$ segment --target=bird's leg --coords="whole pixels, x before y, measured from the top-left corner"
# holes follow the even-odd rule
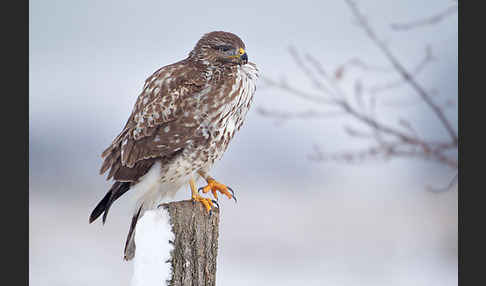
[[[214,204],[212,199],[202,197],[198,192],[195,181],[192,177],[189,181],[190,186],[192,194],[192,200],[195,202],[201,202],[208,212],[211,210]]]
[[[198,174],[207,181],[208,185],[204,187],[199,188],[199,191],[201,191],[204,193],[211,191],[216,200],[218,200],[218,196],[217,193],[218,191],[223,194],[227,196],[230,199],[234,198],[235,202],[237,201],[237,200],[234,194],[234,191],[229,187],[225,185],[218,182],[203,171],[198,171]]]

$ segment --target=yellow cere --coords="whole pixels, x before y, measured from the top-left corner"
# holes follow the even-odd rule
[[[242,56],[244,53],[245,55],[245,50],[243,48],[239,48],[238,53],[240,54],[236,55],[232,55],[228,57],[230,58],[238,58]]]

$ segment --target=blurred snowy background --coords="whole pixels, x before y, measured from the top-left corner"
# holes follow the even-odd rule
[[[357,25],[349,9],[343,1],[192,1],[78,1],[30,0],[29,83],[30,87],[29,256],[30,285],[129,285],[133,266],[121,260],[133,202],[129,193],[114,204],[105,227],[99,222],[88,225],[88,215],[110,186],[98,172],[101,162],[100,154],[123,127],[146,78],[160,67],[184,58],[203,34],[215,30],[230,31],[240,36],[246,44],[250,61],[255,62],[264,76],[279,78],[284,76],[296,83],[308,84],[288,53],[289,45],[311,54],[330,67],[334,67],[354,57],[361,57],[379,65],[387,65],[385,59]],[[446,186],[455,172],[435,163],[416,160],[373,161],[357,165],[309,161],[315,143],[328,152],[357,145],[343,133],[342,125],[347,119],[299,120],[279,124],[258,114],[254,108],[222,159],[211,174],[237,191],[238,203],[223,200],[217,280],[218,285],[457,285],[457,188],[441,193],[427,192],[425,186]],[[404,62],[417,64],[423,56],[425,45],[430,44],[437,59],[420,74],[419,81],[442,97],[457,100],[458,48],[457,13],[435,25],[400,33],[390,31],[390,23],[419,19],[438,12],[455,3],[447,0],[419,1],[362,0],[357,3],[372,25]],[[402,106],[401,111],[418,124],[423,135],[443,136],[443,131],[428,109],[412,107],[417,98],[410,88],[393,90],[389,104]],[[292,110],[307,104],[276,89],[258,88],[253,107],[277,107]],[[176,199],[188,199],[190,193],[188,189],[180,189]],[[457,129],[457,109],[453,107],[448,114]],[[391,107],[382,111],[392,114],[396,111]]]

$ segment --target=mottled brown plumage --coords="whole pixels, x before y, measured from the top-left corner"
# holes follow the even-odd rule
[[[197,43],[186,59],[161,68],[154,73],[146,80],[142,91],[124,128],[111,144],[102,154],[104,161],[100,170],[101,174],[108,172],[107,179],[114,179],[116,184],[99,204],[90,218],[90,222],[96,219],[104,209],[106,215],[113,201],[119,197],[117,191],[143,187],[142,194],[136,207],[136,214],[143,215],[144,211],[153,207],[168,195],[172,195],[184,184],[200,175],[206,179],[210,178],[207,174],[215,161],[221,158],[234,134],[241,126],[252,101],[258,75],[258,71],[253,63],[249,63],[244,44],[240,38],[232,33],[219,31],[205,34]]]

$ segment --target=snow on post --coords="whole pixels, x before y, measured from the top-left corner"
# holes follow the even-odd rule
[[[160,281],[168,281],[171,277],[170,253],[174,246],[169,242],[174,240],[174,235],[171,229],[168,212],[164,209],[146,211],[143,216],[138,221],[135,234],[136,254],[134,258],[134,270],[132,280],[132,286],[136,286],[165,285]]]
[[[211,214],[207,213],[202,204],[188,200],[159,205],[158,209],[145,212],[136,225],[135,242],[136,248],[134,260],[134,269],[131,286],[169,285],[174,286],[197,285],[215,285],[216,265],[218,242],[219,209],[213,209]]]

